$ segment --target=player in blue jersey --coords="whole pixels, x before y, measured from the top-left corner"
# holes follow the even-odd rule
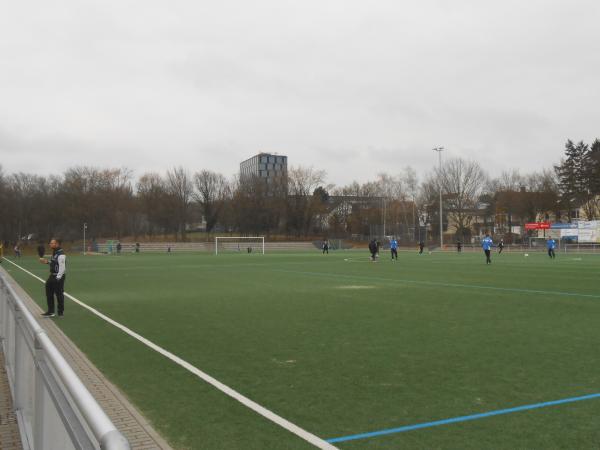
[[[483,239],[481,244],[483,249],[486,256],[486,264],[491,264],[491,248],[493,245],[493,241],[489,234],[486,234],[485,238]]]
[[[552,259],[556,258],[555,257],[555,253],[556,241],[551,237],[549,237],[546,243],[548,252],[548,256]]]
[[[391,257],[392,261],[396,260],[397,262],[398,256],[398,243],[397,241],[393,236],[391,242],[390,240],[390,245]]]

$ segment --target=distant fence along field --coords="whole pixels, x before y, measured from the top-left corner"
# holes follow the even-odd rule
[[[174,252],[215,252],[215,242],[146,242],[140,244],[140,252],[167,252],[169,248]],[[265,251],[315,251],[315,246],[313,242],[269,242],[265,241]],[[101,253],[116,253],[116,244],[102,243],[97,245],[97,251]],[[239,247],[240,251],[245,251],[249,246],[256,250],[263,243],[254,241],[249,242],[239,241]],[[227,242],[223,243],[219,243],[219,249],[223,249],[227,251],[237,251],[238,247],[238,242]],[[132,242],[122,242],[122,252],[134,253],[136,244]]]

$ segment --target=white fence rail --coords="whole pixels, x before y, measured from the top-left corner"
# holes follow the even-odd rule
[[[600,243],[576,243],[574,244],[567,244],[563,246],[564,253],[600,253]]]
[[[64,450],[77,449],[130,450],[129,443],[113,424],[53,344],[43,328],[38,324],[8,281],[5,274],[0,271],[0,343],[5,356],[6,369],[13,397],[13,403],[18,421],[22,444],[25,450]]]

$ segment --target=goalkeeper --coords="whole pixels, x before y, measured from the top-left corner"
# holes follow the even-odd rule
[[[377,257],[378,249],[377,243],[376,239],[372,239],[370,242],[368,247],[371,254],[371,261],[375,262]]]

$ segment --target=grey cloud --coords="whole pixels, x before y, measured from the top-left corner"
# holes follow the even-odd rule
[[[4,171],[43,171],[56,160],[60,166],[83,164],[126,166],[138,171],[159,170],[180,164],[195,170],[205,168],[230,174],[236,171],[240,161],[261,150],[288,154],[290,163],[326,168],[333,183],[342,184],[355,178],[366,181],[371,172],[410,164],[422,174],[437,163],[430,148],[443,144],[448,150],[444,156],[461,156],[477,160],[493,173],[517,163],[523,170],[537,170],[542,163],[560,158],[566,138],[590,141],[599,135],[597,74],[600,69],[599,3],[595,1],[551,2],[544,0],[492,2],[426,0],[415,4],[386,0],[376,2],[331,0],[327,2],[281,0],[166,3],[152,0],[139,4],[115,1],[84,3],[71,0],[37,4],[33,11],[27,2],[9,2],[0,18],[0,118],[4,131],[0,146]]]

